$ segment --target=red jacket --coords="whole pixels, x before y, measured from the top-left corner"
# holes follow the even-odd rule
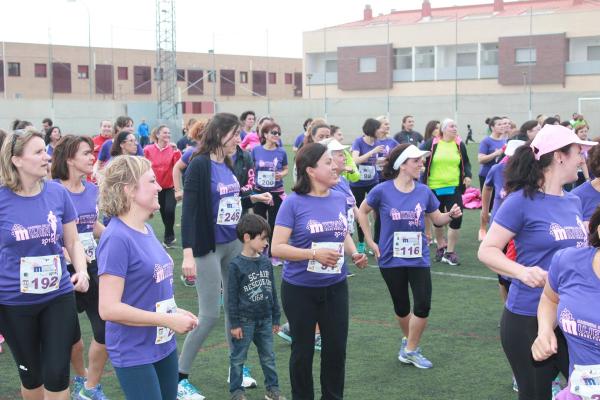
[[[181,152],[170,145],[168,145],[161,150],[157,144],[151,144],[144,147],[144,156],[151,161],[153,170],[156,176],[158,184],[164,189],[169,189],[174,187],[172,172],[175,164],[181,157]]]

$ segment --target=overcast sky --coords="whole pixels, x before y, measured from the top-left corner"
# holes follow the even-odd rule
[[[214,46],[216,53],[290,57],[302,58],[302,32],[362,19],[364,4],[371,4],[375,16],[381,13],[389,13],[391,9],[417,9],[421,7],[422,0],[234,0],[176,0],[177,51],[206,52]],[[91,15],[91,34],[92,46],[147,49],[155,49],[155,0],[0,0],[2,12],[0,16],[0,40],[11,42],[30,42],[88,46],[88,17],[86,5]],[[493,0],[430,0],[433,7],[487,3]]]

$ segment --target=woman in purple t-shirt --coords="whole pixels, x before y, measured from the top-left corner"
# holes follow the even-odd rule
[[[503,153],[503,148],[506,143],[506,137],[507,129],[505,119],[498,117],[494,117],[489,120],[488,125],[491,133],[482,140],[479,146],[478,161],[480,165],[479,174],[480,191],[482,191],[488,173],[491,167],[499,162]]]
[[[68,398],[69,364],[72,345],[80,339],[77,335],[77,317],[73,290],[87,292],[89,277],[87,273],[84,251],[78,239],[75,208],[64,187],[54,181],[45,181],[50,157],[46,152],[43,135],[35,131],[18,130],[6,138],[0,152],[0,255],[3,262],[0,272],[0,327],[17,365],[21,383],[21,393],[24,398],[32,399],[51,398]],[[63,247],[68,251],[76,271],[71,278],[66,267]]]
[[[495,272],[510,277],[512,281],[501,323],[501,339],[503,348],[510,364],[519,389],[519,399],[550,399],[553,380],[559,371],[568,376],[568,353],[564,337],[560,331],[556,331],[558,342],[557,354],[545,363],[534,363],[530,350],[538,331],[536,315],[541,293],[546,281],[552,257],[558,250],[569,247],[585,247],[587,243],[587,233],[582,219],[580,199],[564,190],[562,186],[577,180],[577,169],[582,160],[581,149],[597,143],[580,140],[572,131],[559,125],[546,125],[540,131],[530,145],[520,147],[509,161],[506,169],[505,188],[508,194],[495,216],[491,226],[478,251],[479,260]],[[510,260],[503,251],[510,239],[514,240],[517,256],[515,261]]]
[[[533,344],[532,349],[533,358],[537,361],[544,361],[558,352],[558,345],[555,327],[559,327],[567,341],[569,352],[569,385],[555,399],[576,400],[584,397],[595,399],[600,393],[600,369],[600,340],[597,327],[600,326],[600,308],[589,305],[596,304],[600,295],[600,242],[600,211],[596,211],[590,219],[589,247],[581,248],[570,248],[558,251],[553,258],[548,273],[548,278],[538,308],[538,335]],[[591,380],[595,384],[586,384],[582,378],[582,372],[588,372],[592,370]]]
[[[343,398],[346,348],[349,315],[348,306],[348,287],[346,279],[347,270],[344,254],[350,255],[354,263],[361,268],[367,265],[367,256],[358,253],[348,231],[345,195],[331,189],[339,179],[331,156],[324,145],[316,143],[304,145],[299,151],[296,160],[298,179],[292,194],[285,198],[277,218],[272,246],[273,256],[285,259],[282,280],[282,303],[289,322],[293,344],[290,359],[290,381],[295,398],[310,399],[314,397],[312,373],[315,333],[315,326],[318,322],[321,329],[322,348],[321,357],[321,393],[328,393],[330,398]]]
[[[397,320],[404,335],[401,341],[398,359],[403,363],[412,364],[419,368],[431,368],[432,364],[421,352],[419,345],[421,336],[426,326],[431,304],[432,287],[431,282],[429,249],[425,236],[425,216],[429,215],[436,226],[442,226],[463,215],[460,207],[456,203],[443,215],[439,210],[439,201],[428,187],[418,182],[423,166],[423,158],[429,155],[429,151],[421,151],[415,145],[404,143],[392,150],[386,160],[382,176],[387,180],[374,187],[360,206],[358,218],[364,232],[367,243],[373,250],[392,299]],[[373,240],[368,222],[368,214],[375,210],[381,218],[381,234],[379,239]],[[412,289],[414,306],[411,313],[408,285]]]
[[[98,189],[96,185],[85,180],[92,172],[94,162],[93,143],[89,137],[83,136],[66,135],[58,143],[54,152],[51,170],[52,178],[63,185],[67,190],[77,212],[77,229],[79,238],[85,250],[87,262],[87,268],[90,279],[89,290],[85,293],[75,292],[77,311],[80,313],[85,311],[91,324],[93,335],[89,350],[88,358],[89,366],[86,374],[83,354],[84,346],[82,338],[74,345],[71,355],[71,360],[75,374],[73,392],[77,397],[80,391],[83,398],[102,398],[103,394],[100,381],[108,356],[105,344],[105,323],[100,317],[98,307],[98,269],[96,259],[96,239],[100,237],[105,228],[98,220]],[[76,272],[69,259],[67,267],[72,275]]]
[[[173,261],[156,237],[151,227],[147,222],[160,207],[157,196],[161,189],[156,179],[149,161],[141,157],[131,156],[119,156],[111,160],[105,171],[100,187],[100,210],[113,218],[101,237],[97,252],[100,281],[99,288],[99,309],[101,317],[106,321],[106,348],[126,398],[130,400],[145,399],[175,399],[177,395],[177,357],[175,332],[180,334],[188,332],[197,326],[199,320],[189,312],[176,307],[173,290]]]
[[[588,223],[592,215],[600,203],[600,146],[595,146],[587,152],[587,170],[595,177],[591,181],[587,181],[574,189],[571,192],[580,198],[582,205],[583,217],[584,223]]]

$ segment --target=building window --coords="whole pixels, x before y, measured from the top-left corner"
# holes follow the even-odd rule
[[[408,70],[412,69],[412,48],[398,48],[394,50],[394,70],[408,69]]]
[[[498,43],[483,43],[481,46],[481,66],[494,66],[498,65]]]
[[[293,74],[291,73],[285,73],[284,76],[284,80],[285,84],[292,84],[293,82]]]
[[[328,73],[337,73],[337,60],[325,60],[325,72]]]
[[[268,83],[271,84],[276,84],[277,82],[276,75],[277,74],[273,72],[269,72],[268,75]]]
[[[176,80],[179,81],[185,81],[185,70],[183,69],[177,69],[177,76]]]
[[[376,67],[376,58],[374,57],[363,57],[359,58],[359,72],[362,73],[371,73],[376,72],[377,68]]]
[[[197,114],[201,114],[202,112],[202,102],[192,102],[192,113]]]
[[[415,64],[415,68],[426,69],[430,69],[435,67],[435,58],[434,47],[431,46],[427,47],[417,47],[416,50]]]
[[[247,82],[248,84],[248,72],[244,71],[241,71],[240,74],[240,83],[246,84]]]
[[[34,76],[37,77],[43,78],[47,77],[47,65],[42,63],[35,63],[34,66]]]
[[[118,67],[118,80],[128,80],[128,67]]]
[[[208,82],[212,82],[214,83],[216,79],[216,75],[214,70],[208,70]]]
[[[20,63],[18,62],[8,62],[8,76],[13,77],[19,77],[21,76],[20,69]]]
[[[600,60],[600,46],[596,45],[597,46],[588,46],[587,49],[587,60],[590,61],[596,61]]]
[[[472,67],[477,65],[477,53],[475,52],[466,52],[462,53],[458,53],[456,62],[457,67]]]
[[[515,64],[536,64],[536,48],[519,48],[515,50]]]
[[[86,65],[78,65],[77,74],[78,72],[78,79],[88,79],[89,77],[89,67]]]

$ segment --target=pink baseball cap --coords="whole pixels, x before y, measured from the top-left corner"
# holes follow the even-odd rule
[[[585,141],[580,139],[572,130],[560,125],[553,125],[547,124],[538,132],[530,145],[534,153],[535,159],[539,160],[542,155],[550,153],[571,144],[580,144],[584,151],[599,143],[592,141]]]

